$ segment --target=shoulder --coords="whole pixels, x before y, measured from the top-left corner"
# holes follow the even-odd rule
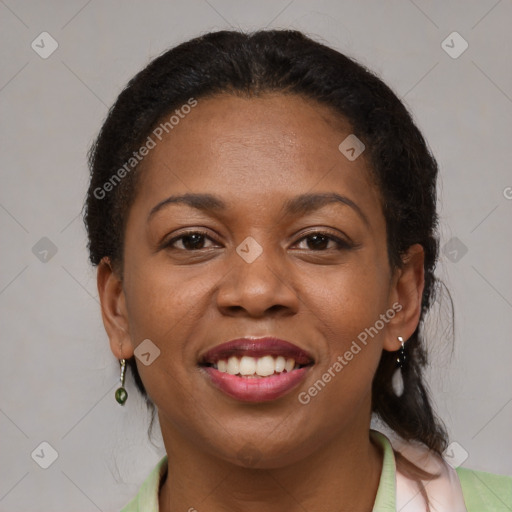
[[[423,481],[424,487],[430,500],[437,505],[440,510],[476,512],[512,512],[512,477],[493,474],[460,467],[454,468],[443,458],[429,450],[423,445],[412,442],[401,442],[393,439],[393,448],[418,467],[438,476],[434,479]],[[401,468],[397,466],[397,490],[403,489],[404,503],[419,501],[418,491],[415,487],[416,482],[401,472]]]
[[[483,510],[495,512],[508,511],[512,511],[512,477],[500,475],[458,467],[456,471],[459,477],[467,507],[469,512]]]
[[[121,512],[158,512],[159,507],[158,503],[160,483],[165,475],[167,470],[167,454],[158,463],[151,472],[150,474],[142,484],[137,495],[123,508]]]

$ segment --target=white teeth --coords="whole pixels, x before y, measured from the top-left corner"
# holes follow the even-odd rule
[[[239,373],[242,375],[253,375],[256,371],[256,360],[252,357],[247,356],[243,356],[240,361],[239,369]]]
[[[232,374],[230,375],[235,375],[239,373],[239,361],[237,357],[233,356],[228,359],[227,364],[227,373]]]
[[[285,368],[286,360],[284,357],[280,356],[278,356],[275,360],[275,371],[279,373],[283,372]]]
[[[272,356],[268,355],[258,359],[256,365],[256,374],[260,376],[268,376],[273,374],[275,370],[275,362]]]
[[[295,363],[294,359],[290,358],[286,360],[285,369],[288,372],[292,371],[295,365]]]
[[[291,358],[286,359],[281,356],[275,357],[268,355],[258,358],[247,356],[240,357],[232,356],[227,359],[217,361],[216,369],[221,372],[233,375],[254,376],[265,377],[273,375],[274,373],[291,372],[296,366],[295,360]]]

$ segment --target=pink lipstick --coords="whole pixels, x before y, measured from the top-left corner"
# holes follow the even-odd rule
[[[273,337],[263,338],[243,338],[230,341],[214,347],[201,356],[199,363],[207,375],[211,384],[229,396],[241,401],[252,402],[262,402],[274,400],[286,394],[302,382],[314,361],[309,353],[290,342]]]

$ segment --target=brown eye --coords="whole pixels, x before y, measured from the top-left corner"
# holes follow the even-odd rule
[[[315,251],[322,251],[331,249],[340,250],[346,249],[350,248],[350,244],[343,240],[330,234],[322,232],[315,232],[309,234],[301,239],[298,243],[303,243],[305,240],[306,247],[298,247],[301,249],[307,249]]]
[[[192,232],[183,233],[179,236],[174,238],[164,245],[168,248],[180,250],[191,251],[199,250],[211,247],[213,246],[209,246],[205,247],[206,240],[214,241],[208,237],[206,233],[197,231],[190,231]],[[176,244],[181,244],[181,248],[179,245]]]

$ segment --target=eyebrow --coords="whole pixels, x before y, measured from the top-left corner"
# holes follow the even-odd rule
[[[303,194],[285,201],[282,207],[283,214],[288,215],[305,215],[330,204],[341,204],[349,207],[355,211],[368,227],[370,226],[368,219],[364,213],[358,205],[350,199],[336,193],[319,193],[315,194],[310,193]],[[189,193],[182,195],[174,195],[167,198],[160,202],[152,208],[147,219],[147,223],[159,211],[165,207],[172,204],[184,204],[196,209],[206,212],[215,211],[219,212],[227,210],[227,204],[221,199],[210,194],[202,194]]]

